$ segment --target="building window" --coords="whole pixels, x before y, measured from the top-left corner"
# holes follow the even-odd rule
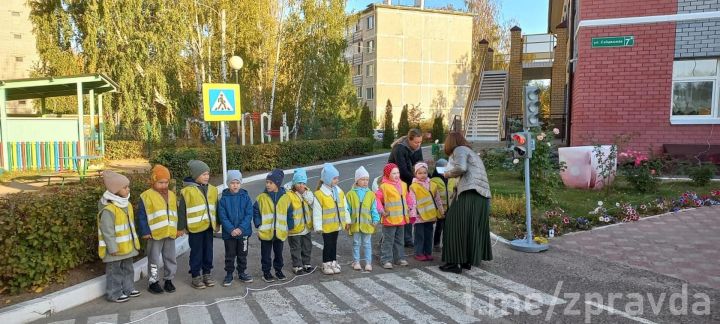
[[[374,66],[373,64],[370,64],[366,65],[366,76],[369,77],[373,76],[374,72]]]
[[[362,87],[357,87],[356,90],[356,94],[357,98],[362,98]]]
[[[366,99],[369,100],[373,100],[374,98],[374,92],[373,94],[374,89],[371,87],[367,88],[366,89]]]
[[[720,123],[720,115],[718,105],[720,98],[720,72],[718,71],[719,65],[717,59],[698,59],[696,60],[687,60],[675,61],[673,65],[673,72],[671,114],[671,122],[674,124],[687,124]]]
[[[22,34],[16,33],[14,34],[13,35],[14,39],[22,39]]]
[[[366,43],[367,53],[373,53],[374,49],[374,42],[375,41],[371,40]]]
[[[13,16],[19,17],[21,14],[19,11],[12,11],[11,14]]]
[[[362,51],[362,42],[358,42],[357,45],[357,53],[361,53]]]
[[[23,62],[24,60],[24,58],[20,56],[16,56],[15,59],[16,62]]]
[[[367,17],[367,29],[370,30],[374,28],[374,16],[371,16]]]
[[[358,76],[362,75],[362,65],[357,65],[356,68],[356,75]]]

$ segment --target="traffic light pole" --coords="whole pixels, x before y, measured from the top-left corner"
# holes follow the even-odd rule
[[[533,253],[545,251],[550,247],[546,244],[539,244],[534,242],[533,238],[532,227],[531,204],[531,192],[530,188],[531,183],[530,174],[530,157],[524,157],[524,178],[526,205],[526,232],[527,234],[525,239],[518,239],[510,242],[510,246],[512,249],[524,252],[531,252]],[[531,134],[528,129],[525,129],[526,139],[528,143],[528,151],[530,152],[535,149],[534,145],[534,141]]]

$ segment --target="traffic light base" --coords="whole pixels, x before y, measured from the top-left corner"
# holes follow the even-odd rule
[[[525,239],[518,239],[510,242],[510,248],[518,251],[530,253],[535,253],[542,252],[548,250],[549,245],[545,244],[538,244],[531,240]]]

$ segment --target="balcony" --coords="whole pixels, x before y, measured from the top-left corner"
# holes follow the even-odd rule
[[[352,34],[351,43],[354,43],[362,40],[362,32],[358,31]]]
[[[352,59],[352,64],[353,66],[362,64],[363,60],[363,56],[362,53],[354,53]]]
[[[354,75],[352,78],[352,83],[357,86],[358,86],[362,85],[362,75]]]
[[[523,36],[523,68],[547,68],[552,67],[552,65],[554,54],[554,50],[556,43],[556,37],[552,34],[532,34]]]

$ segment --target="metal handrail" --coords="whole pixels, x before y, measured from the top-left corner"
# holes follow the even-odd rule
[[[482,59],[478,60],[479,63],[477,73],[473,73],[473,78],[471,83],[471,87],[463,114],[463,118],[461,122],[463,125],[463,135],[467,136],[467,125],[468,117],[472,108],[475,99],[479,92],[479,87],[482,81],[483,74],[484,70],[484,64],[481,63],[485,61],[486,55],[488,55],[487,51],[482,54]]]
[[[502,140],[502,136],[505,132],[505,124],[504,122],[505,120],[507,105],[508,98],[509,79],[506,71],[506,75],[504,87],[504,93],[502,98],[498,116],[498,140]]]

